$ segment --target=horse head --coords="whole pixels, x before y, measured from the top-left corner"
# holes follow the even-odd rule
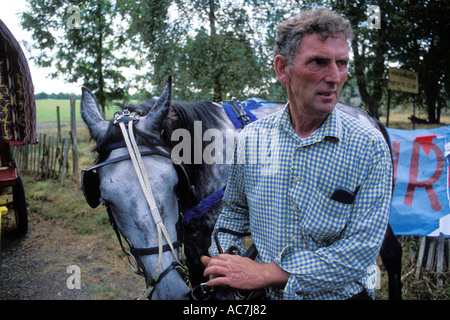
[[[160,141],[162,120],[168,115],[171,104],[171,81],[169,77],[163,92],[156,102],[143,106],[147,113],[138,115],[138,110],[126,110],[110,121],[106,121],[101,114],[96,98],[89,90],[82,88],[81,114],[96,144],[95,149],[98,153],[98,160],[94,168],[98,177],[83,180],[85,194],[91,207],[100,204],[105,205],[122,235],[131,248],[129,255],[139,265],[135,268],[142,271],[146,279],[147,291],[152,291],[151,299],[187,299],[190,291],[182,273],[174,271],[183,266],[178,259],[181,241],[176,227],[179,222],[179,212],[176,189],[180,179],[175,166],[171,160],[169,151],[162,147]],[[150,190],[162,223],[157,222],[148,200],[149,195],[145,193],[139,181],[138,174],[129,156],[129,151],[123,142],[122,132],[118,125],[121,116],[128,117],[123,126],[133,126],[137,145],[145,168],[144,172],[150,184]],[[89,173],[95,175],[91,167]],[[162,234],[160,226],[164,227]]]

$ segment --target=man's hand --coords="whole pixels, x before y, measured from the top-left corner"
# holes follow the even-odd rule
[[[266,287],[276,287],[283,288],[291,275],[274,263],[265,264],[256,262],[248,258],[245,258],[238,255],[222,254],[211,258],[206,256],[201,257],[201,261],[205,266],[204,276],[211,278],[207,283],[208,286],[212,286],[225,285],[234,288],[248,290],[258,289]]]

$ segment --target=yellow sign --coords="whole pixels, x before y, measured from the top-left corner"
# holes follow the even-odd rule
[[[389,70],[389,78],[388,89],[393,90],[406,92],[418,94],[418,73],[391,67]]]

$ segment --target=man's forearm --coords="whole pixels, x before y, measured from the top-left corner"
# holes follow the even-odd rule
[[[235,255],[221,254],[222,255],[211,257],[202,257],[202,262],[206,267],[204,275],[211,278],[207,284],[211,286],[226,285],[238,289],[252,290],[267,287],[283,288],[291,275],[273,262],[265,264],[256,262],[250,259]]]
[[[265,264],[266,276],[265,275],[267,285],[266,286],[268,287],[272,287],[281,289],[284,288],[291,274],[282,269],[282,268],[275,263],[267,263],[269,264]]]

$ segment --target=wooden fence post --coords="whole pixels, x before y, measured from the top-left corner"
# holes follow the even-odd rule
[[[416,267],[416,276],[415,274],[416,280],[419,279],[423,258],[425,251],[426,237],[421,237],[420,241],[419,252]]]
[[[68,173],[69,164],[68,155],[72,138],[62,139],[58,136],[47,135],[46,133],[39,133],[39,143],[34,145],[30,145],[16,146],[12,148],[13,155],[17,163],[18,167],[26,172],[34,174],[38,176],[42,179],[59,179],[63,185],[65,177]],[[77,169],[74,173],[78,173]]]
[[[68,139],[63,141],[62,149],[63,163],[63,168],[61,176],[61,186],[62,184],[63,186],[66,173],[66,164],[68,155],[69,147],[69,141]]]
[[[77,134],[76,129],[76,102],[75,97],[73,94],[70,98],[71,114],[71,129],[72,145],[73,167],[73,177],[78,178],[79,176],[78,152]]]
[[[57,113],[57,128],[58,136],[61,140],[61,128],[60,111],[60,107],[58,106],[56,107]]]
[[[443,287],[444,283],[444,254],[445,256],[444,250],[445,240],[443,237],[439,237],[438,240],[437,249],[436,270],[438,274],[437,275],[438,279],[437,280],[437,288],[440,289]]]
[[[46,172],[45,166],[46,168],[45,161],[45,154],[47,149],[46,145],[46,141],[47,135],[46,133],[43,134],[42,147],[42,152],[40,155],[39,165],[41,170],[41,176],[44,177],[45,177]]]
[[[435,264],[436,244],[436,238],[429,238],[430,242],[428,249],[427,262],[426,261],[425,269],[428,271],[433,271],[435,268]]]
[[[53,173],[54,155],[54,149],[55,145],[54,140],[54,136],[49,136],[49,163],[47,175],[47,178],[51,178],[53,177]]]

